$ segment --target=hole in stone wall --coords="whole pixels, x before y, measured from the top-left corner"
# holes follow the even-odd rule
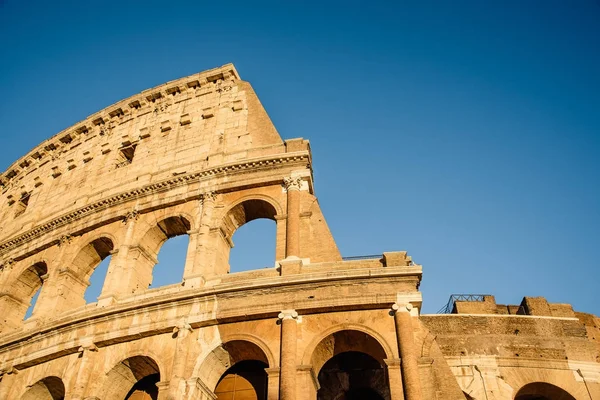
[[[182,282],[187,253],[189,242],[189,236],[186,234],[173,237],[164,242],[157,256],[158,261],[153,270],[153,281],[149,288],[155,288],[163,286]]]
[[[124,147],[119,150],[119,159],[117,163],[118,168],[119,167],[131,164],[131,161],[132,163],[134,157],[135,151],[137,145],[133,144],[128,146]]]
[[[276,232],[276,225],[275,221],[264,218],[260,218],[251,221],[243,225],[236,230],[232,238],[234,246],[231,250],[229,261],[231,273],[260,269],[268,267],[274,267],[275,262]]]
[[[31,193],[32,192],[23,192],[18,202],[16,203],[15,218],[19,216],[24,213],[27,208],[30,199]]]

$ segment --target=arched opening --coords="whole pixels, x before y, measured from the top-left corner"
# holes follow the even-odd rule
[[[217,385],[215,392],[217,399],[234,399],[257,400],[267,400],[268,378],[265,369],[269,366],[262,361],[254,360],[245,360],[237,363],[226,371]]]
[[[325,338],[316,346],[311,360],[314,370],[318,372],[318,379],[320,388],[317,392],[317,400],[359,399],[390,400],[390,393],[387,372],[384,360],[386,356],[385,351],[379,342],[371,336],[363,332],[354,330],[342,330],[334,333]]]
[[[264,200],[253,199],[242,202],[231,208],[225,216],[222,224],[226,240],[219,243],[221,250],[216,254],[223,254],[222,264],[218,261],[218,265],[229,265],[227,272],[238,272],[275,266],[277,227],[275,222],[276,210],[272,204]]]
[[[463,390],[463,394],[466,400],[474,400],[476,399],[465,392]]]
[[[100,294],[106,279],[109,264],[111,259],[110,255],[114,248],[113,242],[108,237],[102,237],[92,241],[80,251],[74,261],[74,266],[76,270],[87,284],[83,291],[83,296],[86,303],[95,302]]]
[[[138,258],[139,267],[139,271],[146,271],[149,275],[139,277],[141,282],[147,282],[145,287],[152,287],[154,288],[171,284],[182,282],[183,278],[183,273],[186,261],[189,242],[189,237],[188,232],[191,227],[190,223],[185,217],[179,216],[167,218],[161,221],[153,228],[147,232],[140,243],[145,252],[151,256]]]
[[[520,389],[515,397],[515,400],[576,400],[573,396],[563,389],[557,386],[543,382],[535,382],[527,384]]]
[[[199,369],[200,378],[209,387],[214,388],[214,393],[218,399],[247,399],[266,400],[268,389],[268,376],[265,369],[269,367],[269,359],[260,346],[245,340],[232,340],[217,347],[205,358]]]
[[[27,319],[33,315],[37,305],[37,300],[41,291],[43,284],[48,272],[46,262],[38,262],[23,272],[20,276],[14,288],[16,296],[17,298],[22,299],[27,306],[23,315],[22,314],[22,319]]]
[[[158,389],[156,385],[160,380],[160,372],[157,363],[149,357],[145,356],[133,356],[122,361],[112,368],[106,376],[104,384],[98,396],[104,400],[157,400],[158,396]]]
[[[154,268],[152,273],[153,277],[150,287],[153,288],[181,282],[183,275],[187,256],[187,252],[189,244],[189,237],[187,234],[173,237],[165,241],[161,247],[157,257],[157,263]]]
[[[106,279],[108,271],[108,267],[113,257],[109,255],[103,259],[93,271],[89,279],[89,285],[84,293],[84,296],[86,303],[96,302],[102,291],[104,283]]]
[[[33,385],[25,392],[21,398],[21,400],[63,400],[65,396],[65,388],[61,379],[55,376],[50,376],[39,381]]]
[[[274,267],[275,263],[276,235],[276,225],[274,221],[261,218],[250,222],[242,226],[235,231],[232,240],[234,247],[231,248],[229,263],[231,273],[239,272],[256,269],[260,269],[268,267]]]

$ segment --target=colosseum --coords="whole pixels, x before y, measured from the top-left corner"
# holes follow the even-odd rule
[[[0,232],[0,399],[78,399],[95,400],[148,399],[267,399],[271,400],[348,399],[424,400],[433,399],[600,400],[600,318],[575,311],[567,304],[552,304],[542,297],[525,297],[519,305],[499,305],[491,295],[453,297],[445,314],[421,315],[421,268],[405,251],[385,252],[377,256],[345,259],[339,253],[314,192],[310,143],[305,138],[282,140],[249,83],[241,80],[234,66],[229,64],[144,91],[104,109],[43,142],[13,164],[1,175]],[[274,267],[229,273],[233,233],[241,226],[260,217],[272,220],[276,226]],[[189,238],[184,271],[176,284],[150,288],[159,250],[166,240],[183,234]],[[110,260],[99,298],[90,304],[83,298],[92,273],[109,256]]]

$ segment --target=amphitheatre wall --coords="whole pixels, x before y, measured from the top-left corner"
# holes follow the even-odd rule
[[[359,398],[404,399],[531,399],[542,395],[552,399],[600,399],[600,339],[598,318],[537,298],[526,298],[520,306],[498,306],[490,295],[475,303],[455,302],[452,314],[420,316],[422,267],[403,251],[342,259],[314,194],[310,143],[305,138],[282,140],[249,83],[242,80],[231,64],[152,88],[109,106],[47,140],[11,165],[1,176],[0,226],[0,400],[7,399],[134,399],[206,399],[253,398],[274,400]],[[260,218],[272,220],[276,229],[273,267],[230,274],[229,257],[236,229]],[[159,252],[166,241],[181,234],[189,237],[184,270],[179,283],[150,289]],[[100,295],[96,302],[87,303],[84,294],[99,263],[111,257]],[[40,293],[30,316],[26,315],[36,293]]]

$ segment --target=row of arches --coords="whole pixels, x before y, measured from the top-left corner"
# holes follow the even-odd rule
[[[313,350],[311,361],[318,381],[316,397],[320,400],[371,399],[391,400],[385,360],[388,355],[378,340],[365,332],[354,330],[342,330],[330,334],[319,342]],[[263,343],[244,338],[234,338],[217,346],[196,365],[194,373],[218,399],[225,400],[231,399],[266,400],[278,385],[278,375],[270,372],[278,369],[275,358]],[[105,400],[157,400],[159,396],[159,385],[169,379],[165,375],[165,366],[153,355],[134,355],[124,359],[105,372],[99,382],[89,384],[86,398],[99,398]],[[66,398],[67,390],[60,376],[47,376],[30,385],[18,398],[22,400],[59,400]]]
[[[12,300],[10,320],[5,320],[6,326],[15,327],[20,326],[19,322],[30,317],[48,313],[55,310],[48,307],[39,307],[40,302],[47,302],[60,295],[60,290],[73,292],[68,301],[70,308],[95,302],[101,294],[106,293],[108,285],[117,286],[119,279],[132,282],[131,293],[170,285],[183,283],[185,271],[198,252],[198,246],[191,246],[191,232],[198,233],[197,221],[193,221],[190,214],[178,214],[161,219],[152,226],[145,222],[140,226],[147,231],[124,249],[122,245],[123,238],[113,232],[100,233],[67,256],[40,259],[20,272],[12,281],[4,281],[4,291]],[[226,265],[223,273],[236,272],[259,268],[275,266],[277,229],[275,224],[276,209],[272,204],[264,200],[251,199],[237,204],[226,213],[219,224],[228,236],[226,240],[227,246],[221,246],[219,263]],[[118,276],[126,267],[135,264],[135,270],[144,272],[136,277]],[[65,273],[71,276],[68,283],[61,282]],[[72,245],[68,242],[61,245],[67,247]],[[111,268],[115,276],[109,276]],[[128,225],[124,224],[122,230],[126,230]],[[116,262],[119,268],[111,267]],[[212,242],[207,247],[214,247]],[[237,246],[233,247],[234,239]]]
[[[376,338],[362,331],[347,329],[328,334],[312,349],[311,366],[317,378],[315,387],[317,400],[391,400],[389,374],[395,372],[388,370],[385,360],[389,357],[386,350]],[[249,340],[237,338],[218,345],[198,364],[194,373],[217,399],[266,400],[273,397],[273,388],[277,386],[278,375],[270,372],[277,369],[273,355],[264,346]],[[122,360],[108,370],[100,381],[89,385],[87,398],[97,398],[105,400],[159,400],[159,386],[168,388],[164,368],[152,355],[133,355]],[[57,376],[47,376],[27,387],[19,398],[23,400],[62,400],[68,395],[63,380]],[[515,391],[514,400],[575,400],[573,396],[563,389],[546,382],[531,382]],[[465,400],[474,398],[465,393]]]

